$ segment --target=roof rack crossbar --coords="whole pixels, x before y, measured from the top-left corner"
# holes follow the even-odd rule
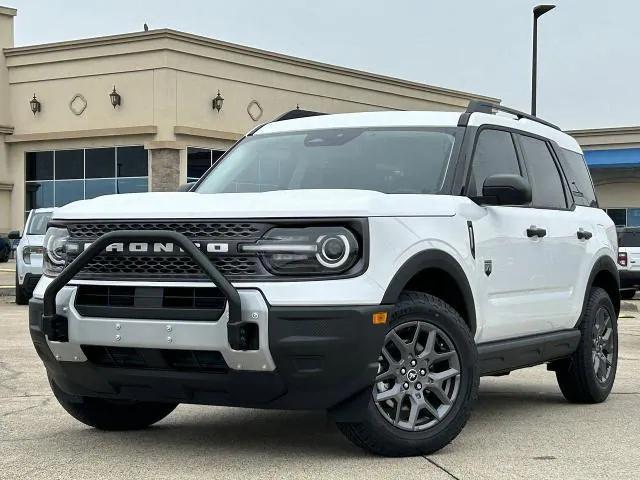
[[[556,125],[541,119],[540,118],[515,109],[484,101],[472,100],[469,104],[465,113],[469,114],[474,113],[479,113],[492,114],[496,111],[504,112],[515,116],[518,120],[524,118],[558,130],[562,130]]]

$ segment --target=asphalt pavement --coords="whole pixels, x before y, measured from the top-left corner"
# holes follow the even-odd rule
[[[136,432],[100,432],[80,424],[63,411],[50,392],[44,369],[31,344],[28,333],[26,308],[12,304],[10,297],[0,297],[0,479],[199,479],[305,479],[309,478],[356,479],[510,479],[523,478],[548,479],[638,479],[640,466],[640,318],[636,311],[624,311],[620,321],[620,363],[615,388],[608,401],[599,405],[571,405],[564,400],[551,373],[544,366],[513,372],[510,376],[482,379],[479,402],[467,426],[455,441],[439,453],[426,457],[391,459],[372,456],[351,445],[322,412],[288,412],[182,405],[167,418],[150,429]],[[636,302],[626,302],[626,306],[635,309]]]

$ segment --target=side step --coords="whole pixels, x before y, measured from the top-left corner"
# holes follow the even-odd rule
[[[581,334],[577,328],[548,333],[478,344],[479,371],[481,376],[499,374],[539,364],[569,356],[577,349]]]

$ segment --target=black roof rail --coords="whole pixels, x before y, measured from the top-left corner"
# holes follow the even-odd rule
[[[282,114],[274,119],[272,122],[276,122],[281,121],[302,118],[315,116],[326,115],[326,113],[304,110],[298,108],[287,112]]]
[[[561,131],[560,127],[537,117],[515,109],[484,101],[473,100],[470,101],[466,110],[461,116],[459,123],[459,126],[465,126],[467,125],[470,114],[475,113],[479,113],[492,114],[496,111],[504,112],[515,116],[518,120],[524,118]]]

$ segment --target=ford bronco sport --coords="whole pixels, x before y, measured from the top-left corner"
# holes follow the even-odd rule
[[[523,113],[492,104],[472,102],[466,112],[385,112],[324,115],[297,110],[251,131],[223,156],[188,192],[117,195],[73,203],[56,211],[46,232],[43,276],[30,303],[30,332],[56,398],[73,417],[100,430],[140,429],[164,418],[180,403],[262,408],[327,410],[349,440],[373,453],[394,456],[426,454],[446,446],[465,426],[478,391],[479,377],[544,363],[554,372],[564,397],[572,403],[604,402],[611,390],[617,369],[617,320],[620,302],[615,226],[597,204],[592,183],[578,144],[555,126]]]

